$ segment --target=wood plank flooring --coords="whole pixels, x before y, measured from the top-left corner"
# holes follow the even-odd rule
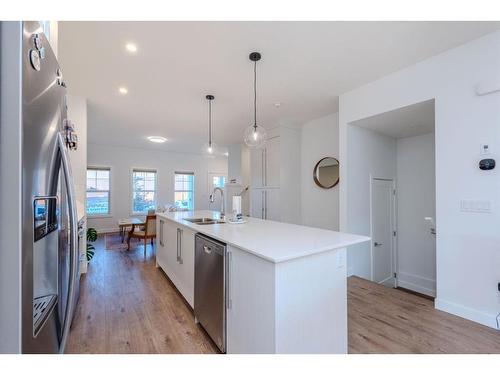
[[[96,254],[89,267],[89,272],[82,277],[80,299],[67,347],[66,353],[218,353],[217,349],[201,327],[194,324],[193,312],[162,271],[156,268],[152,246],[148,244],[146,257],[144,258],[142,245],[134,245],[131,251],[117,250],[105,250],[104,238],[100,236],[96,244]],[[434,309],[432,301],[398,290],[387,288],[352,276],[348,281],[349,353],[500,353],[500,332]]]
[[[348,317],[349,353],[500,353],[500,332],[484,326],[435,309],[431,300],[399,290],[389,288],[355,277],[349,277],[348,282]]]
[[[156,268],[152,246],[148,244],[146,258],[143,254],[143,245],[133,240],[130,251],[120,250],[105,250],[104,237],[99,236],[96,246],[96,253],[89,266],[88,273],[82,277],[80,298],[77,308],[66,351],[68,353],[215,353],[219,351],[200,326],[194,324],[194,317],[191,309],[162,271]]]

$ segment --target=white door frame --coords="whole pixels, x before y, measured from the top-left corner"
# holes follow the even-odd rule
[[[396,182],[394,178],[375,177],[370,173],[369,188],[370,210],[370,236],[372,239],[370,242],[370,280],[374,282],[373,257],[374,252],[373,237],[373,198],[372,194],[373,184],[374,180],[392,181],[393,195],[393,201],[392,220],[393,226],[392,230],[396,235],[391,236],[392,240],[391,242],[392,248],[392,268],[396,275],[394,278],[394,287],[397,287],[397,278],[399,274],[398,263],[397,238],[397,215]]]

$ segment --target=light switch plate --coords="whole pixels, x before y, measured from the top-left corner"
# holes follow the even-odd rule
[[[490,149],[488,144],[481,144],[480,150],[480,154],[482,155],[486,155],[490,154]]]
[[[460,204],[460,210],[463,212],[484,213],[491,213],[491,201],[475,200],[462,200]]]

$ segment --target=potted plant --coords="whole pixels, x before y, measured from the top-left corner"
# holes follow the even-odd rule
[[[86,254],[87,262],[91,262],[89,261],[94,257],[95,251],[95,246],[91,243],[97,241],[97,232],[95,228],[88,228],[86,234],[87,239],[86,250]]]

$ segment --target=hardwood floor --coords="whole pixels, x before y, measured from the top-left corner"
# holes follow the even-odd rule
[[[484,326],[435,309],[431,300],[399,290],[389,288],[355,277],[349,277],[348,282],[348,315],[349,353],[500,353],[500,332]]]
[[[156,268],[152,246],[148,244],[145,259],[142,245],[134,243],[129,252],[122,250],[105,250],[104,238],[100,236],[96,244],[96,254],[89,267],[89,272],[82,277],[80,299],[67,347],[66,353],[218,353],[217,349],[202,328],[194,324],[193,312],[162,271]],[[348,281],[349,353],[500,353],[500,332],[434,309],[432,301],[400,290],[386,288],[356,277],[350,277]]]
[[[88,273],[82,277],[80,298],[66,350],[67,353],[215,353],[219,351],[201,328],[195,324],[192,311],[162,271],[156,268],[153,250],[150,244],[147,245],[146,259],[143,254],[143,245],[133,240],[130,251],[122,250],[105,250],[104,238],[100,236],[97,240],[95,257],[90,263]]]

